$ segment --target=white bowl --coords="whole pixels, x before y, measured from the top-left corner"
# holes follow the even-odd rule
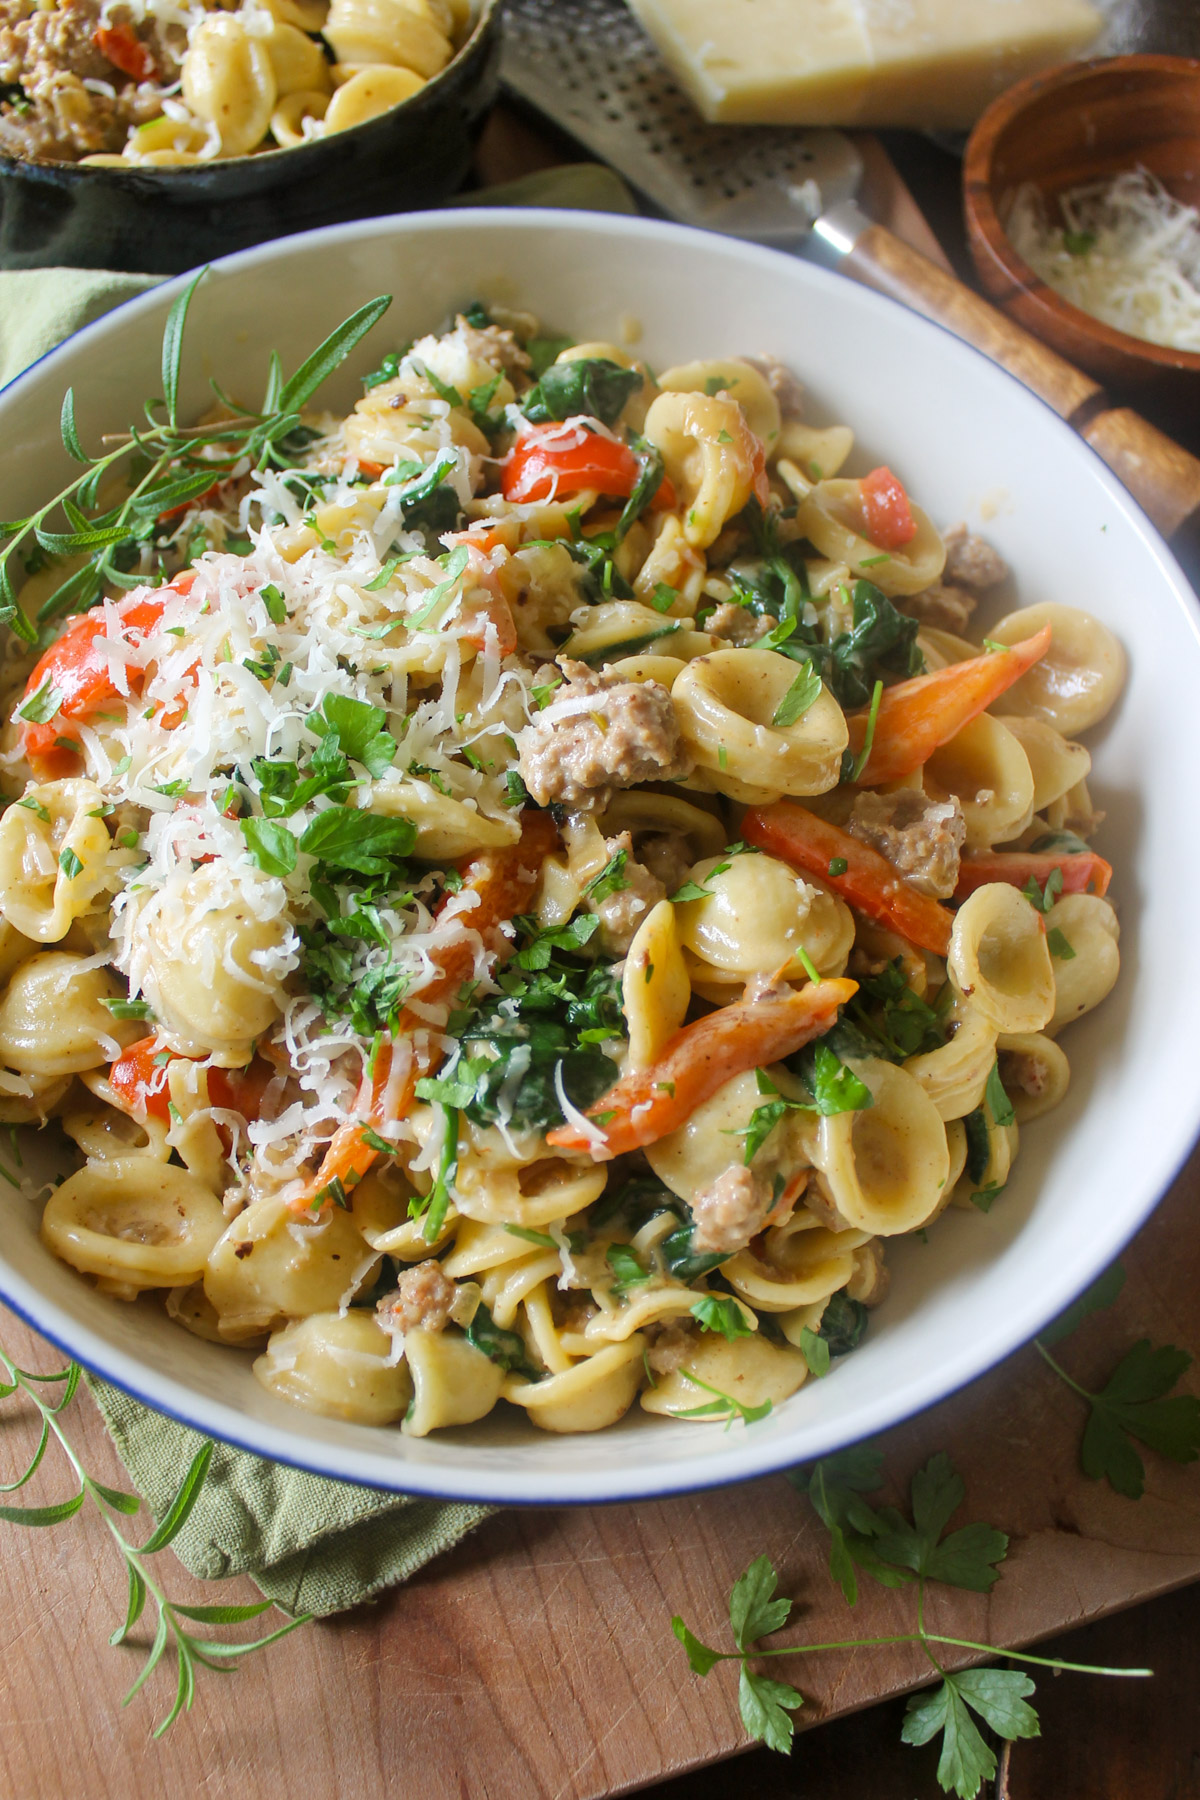
[[[861,469],[886,459],[939,523],[979,522],[1015,568],[1022,604],[1052,599],[1084,605],[1117,630],[1131,654],[1128,690],[1095,749],[1094,795],[1109,815],[1098,845],[1113,864],[1123,927],[1121,980],[1108,1002],[1065,1036],[1074,1078],[1064,1107],[1024,1130],[1015,1178],[989,1214],[950,1212],[928,1236],[894,1246],[892,1290],[861,1347],[758,1424],[727,1429],[650,1418],[636,1407],[617,1428],[590,1437],[542,1435],[507,1407],[480,1426],[418,1441],[297,1411],[258,1386],[247,1355],[188,1336],[150,1299],[131,1306],[105,1299],[38,1242],[39,1204],[7,1194],[0,1248],[0,1294],[31,1323],[83,1363],[152,1405],[212,1435],[323,1474],[405,1491],[496,1501],[552,1503],[637,1498],[739,1480],[812,1458],[887,1427],[964,1385],[1025,1341],[1104,1268],[1151,1211],[1190,1147],[1200,1122],[1200,1067],[1193,1016],[1200,985],[1200,847],[1193,768],[1200,657],[1195,600],[1162,541],[1096,456],[1045,406],[969,347],[896,304],[801,261],[719,237],[627,217],[481,209],[365,221],[268,244],[217,264],[192,301],[181,403],[186,416],[206,404],[210,374],[237,396],[258,397],[272,346],[290,369],[353,308],[380,291],[396,294],[391,313],[327,390],[330,403],[350,407],[357,375],[473,298],[526,307],[581,339],[615,339],[640,328],[639,349],[654,366],[717,354],[771,352],[791,364],[809,389],[814,411],[854,426]],[[143,397],[158,393],[161,327],[181,279],[133,300],[54,351],[0,395],[1,515],[20,515],[57,488],[68,465],[57,436],[61,393],[73,383],[84,444],[139,417]]]

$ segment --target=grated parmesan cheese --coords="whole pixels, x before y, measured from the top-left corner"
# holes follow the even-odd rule
[[[1063,225],[1051,224],[1042,194],[1030,183],[1018,189],[1005,225],[1016,252],[1063,298],[1100,321],[1139,339],[1179,350],[1200,351],[1200,211],[1174,199],[1150,173],[1139,168],[1106,180],[1081,185],[1057,195]]]

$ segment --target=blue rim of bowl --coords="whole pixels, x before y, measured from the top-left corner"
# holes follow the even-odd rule
[[[220,1401],[189,1408],[169,1396],[188,1391],[171,1377],[162,1378],[167,1396],[145,1391],[144,1379],[116,1372],[112,1362],[145,1368],[143,1363],[105,1345],[97,1356],[78,1352],[71,1331],[45,1325],[34,1302],[12,1293],[0,1264],[0,1298],[28,1325],[97,1376],[175,1422],[286,1466],[384,1492],[514,1506],[619,1503],[734,1485],[812,1461],[899,1425],[968,1386],[1027,1344],[1116,1258],[1145,1223],[1180,1173],[1200,1134],[1200,1064],[1196,1065],[1190,1106],[1179,1110],[1180,1129],[1160,1139],[1139,1207],[1115,1229],[1093,1233],[1088,1250],[1064,1277],[1052,1271],[1035,1304],[1007,1313],[1008,1326],[961,1351],[952,1373],[915,1380],[886,1406],[860,1408],[860,1420],[848,1429],[831,1420],[800,1453],[780,1442],[736,1452],[736,1466],[715,1467],[711,1457],[699,1452],[613,1481],[592,1471],[573,1476],[565,1453],[561,1482],[548,1492],[545,1471],[513,1480],[505,1470],[474,1478],[420,1462],[379,1470],[375,1458],[340,1446],[323,1459],[314,1445],[302,1453],[287,1446],[294,1433],[255,1420],[256,1443],[236,1423],[246,1415]],[[681,225],[620,215],[543,208],[455,208],[353,221],[269,241],[212,263],[213,273],[234,275],[249,263],[285,255],[296,244],[388,235],[409,228],[428,232],[503,229],[506,223],[653,241],[663,236],[717,250],[728,248],[758,264],[764,275],[800,260],[780,251]],[[933,331],[948,341],[949,354],[974,360],[986,379],[1014,386],[1045,414],[1050,433],[1091,458],[1094,477],[1153,557],[1193,637],[1200,648],[1200,607],[1189,583],[1162,536],[1089,444],[1077,435],[1047,402],[946,327],[900,306],[917,332]],[[0,392],[6,392],[69,347],[103,336],[106,324],[118,311],[147,310],[185,288],[193,270],[131,297],[44,355]],[[863,287],[858,297],[885,319],[899,303]],[[824,285],[843,282],[836,272],[805,260],[806,277]],[[535,1483],[543,1491],[536,1499],[526,1490]],[[393,1443],[412,1444],[396,1433]]]

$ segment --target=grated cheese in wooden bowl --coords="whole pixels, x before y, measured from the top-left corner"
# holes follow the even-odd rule
[[[1051,224],[1043,196],[1032,183],[1019,187],[1005,225],[1010,240],[1019,255],[1063,298],[1100,321],[1137,338],[1179,350],[1200,351],[1200,211],[1173,198],[1150,172],[1139,169],[1063,191],[1056,199],[1063,224]]]

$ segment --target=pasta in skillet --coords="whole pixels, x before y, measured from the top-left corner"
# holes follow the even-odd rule
[[[1102,1000],[1118,976],[1118,932],[1076,732],[1100,719],[1119,694],[1124,653],[1102,625],[1059,604],[1009,612],[980,647],[962,637],[979,593],[1008,581],[996,552],[961,529],[941,534],[888,468],[850,476],[851,428],[805,425],[796,380],[776,363],[726,356],[653,373],[612,346],[548,341],[531,318],[475,309],[382,363],[348,419],[313,413],[258,459],[222,464],[153,521],[139,558],[34,652],[12,652],[0,841],[0,1108],[5,1121],[59,1120],[81,1162],[46,1203],[45,1244],[118,1301],[156,1293],[183,1330],[252,1353],[260,1382],[291,1404],[416,1435],[475,1423],[503,1401],[549,1432],[598,1431],[630,1409],[701,1421],[756,1418],[855,1347],[887,1288],[886,1240],[926,1228],[949,1204],[989,1210],[1006,1183],[1022,1126],[1062,1100],[1070,1075],[1058,1033]],[[375,8],[332,0],[347,59],[383,47]],[[26,603],[51,605],[36,573]]]

